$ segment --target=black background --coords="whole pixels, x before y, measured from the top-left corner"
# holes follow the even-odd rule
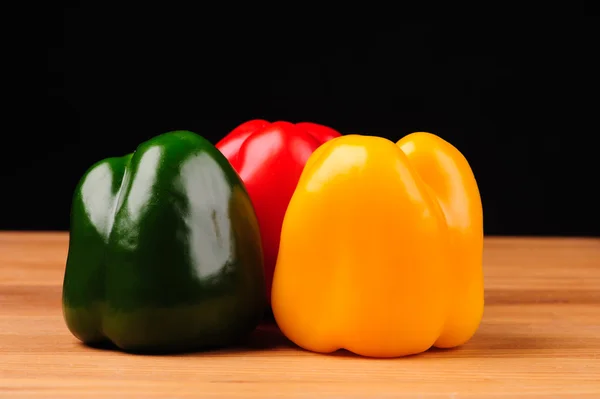
[[[531,22],[520,25],[417,24],[395,25],[392,31],[376,31],[376,26],[322,29],[311,25],[288,26],[284,23],[211,24],[209,13],[200,18],[192,12],[162,11],[146,15],[97,5],[53,9],[48,18],[55,21],[44,34],[48,47],[48,95],[38,113],[27,122],[38,131],[30,134],[12,134],[23,150],[4,167],[5,183],[13,194],[4,196],[8,211],[0,222],[1,229],[68,230],[71,195],[79,177],[95,160],[132,151],[140,141],[173,129],[189,129],[215,142],[236,126],[249,119],[310,121],[328,125],[341,132],[384,136],[395,141],[414,130],[436,133],[459,148],[470,162],[480,186],[484,208],[485,233],[492,235],[600,235],[597,146],[598,124],[598,18],[580,16],[567,22]]]

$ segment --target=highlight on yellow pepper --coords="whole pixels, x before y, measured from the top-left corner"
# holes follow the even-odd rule
[[[308,160],[285,214],[271,297],[275,320],[285,336],[300,347],[313,352],[328,353],[343,349],[367,357],[396,357],[420,353],[432,347],[449,348],[463,345],[474,335],[481,321],[484,305],[484,285],[482,269],[483,241],[483,222],[481,198],[475,177],[465,157],[450,143],[431,133],[417,132],[408,135],[397,142],[374,136],[348,135],[333,139],[319,147]]]

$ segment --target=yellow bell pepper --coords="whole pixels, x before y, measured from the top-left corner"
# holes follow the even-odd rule
[[[343,349],[368,357],[395,357],[420,353],[432,347],[449,348],[465,344],[476,332],[483,314],[484,292],[482,269],[483,229],[482,205],[476,181],[467,160],[456,148],[436,135],[420,132],[410,134],[396,143],[380,137],[348,135],[333,139],[317,149],[308,160],[285,214],[272,291],[272,308],[277,323],[284,335],[300,347],[313,352],[328,353]]]

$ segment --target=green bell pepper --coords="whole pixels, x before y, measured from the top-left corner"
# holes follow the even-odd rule
[[[88,169],[75,189],[71,212],[69,243],[63,286],[63,314],[68,328],[75,337],[87,344],[94,345],[111,342],[126,352],[164,352],[198,350],[234,344],[249,334],[260,323],[266,304],[263,259],[259,229],[254,209],[242,181],[226,159],[212,144],[197,134],[187,131],[174,131],[157,136],[139,145],[134,153],[121,157],[102,160]]]

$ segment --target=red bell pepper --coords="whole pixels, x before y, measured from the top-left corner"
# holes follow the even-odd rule
[[[323,143],[341,135],[335,130],[323,125],[307,122],[293,124],[289,122],[281,121],[271,123],[264,120],[251,120],[238,126],[215,145],[224,154],[243,181],[254,206],[259,223],[263,250],[267,296],[270,303],[272,281],[279,248],[280,236],[283,218],[306,162],[310,155]]]

